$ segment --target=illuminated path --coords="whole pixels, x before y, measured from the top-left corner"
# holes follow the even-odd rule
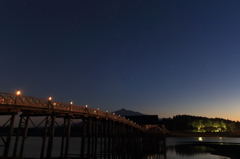
[[[81,119],[82,123],[80,135],[81,137],[81,147],[79,156],[83,158],[97,155],[99,148],[101,153],[106,159],[107,155],[114,155],[116,152],[121,150],[125,152],[127,148],[132,151],[132,147],[138,151],[147,150],[148,146],[158,145],[163,136],[161,130],[158,125],[148,126],[141,126],[123,117],[118,116],[113,113],[109,113],[98,109],[93,109],[86,106],[82,106],[74,105],[72,102],[68,103],[53,101],[51,97],[44,99],[20,95],[20,90],[16,94],[0,93],[0,117],[3,116],[9,115],[10,119],[1,127],[2,130],[6,124],[10,123],[7,137],[4,138],[0,131],[0,136],[4,144],[4,148],[3,157],[16,157],[19,143],[19,137],[23,137],[20,146],[19,158],[23,157],[25,141],[28,135],[28,129],[29,119],[32,123],[31,117],[41,116],[46,118],[41,122],[44,123],[44,132],[41,136],[43,140],[42,141],[41,153],[40,158],[51,158],[53,142],[56,124],[56,118],[60,118],[63,119],[63,123],[62,127],[64,128],[62,136],[62,141],[60,153],[60,157],[64,158],[68,158],[69,144],[69,140],[71,133],[71,124],[74,119]],[[11,143],[14,127],[14,122],[16,117],[21,111],[18,129],[14,143]],[[13,155],[9,156],[10,144],[14,144]],[[97,138],[101,138],[101,143],[97,145]],[[122,148],[118,148],[120,144],[125,146]],[[47,147],[46,157],[45,154],[45,147]],[[48,143],[46,141],[48,137]]]

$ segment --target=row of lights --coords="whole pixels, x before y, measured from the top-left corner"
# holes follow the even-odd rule
[[[16,93],[18,95],[22,94],[20,93],[22,92],[18,90]],[[48,99],[50,102],[52,99],[51,95]],[[72,105],[73,103],[71,100],[70,104]],[[84,106],[87,108],[88,106],[89,105]],[[96,109],[99,110],[99,108]],[[108,111],[109,110],[105,111],[108,112]],[[113,113],[114,115],[116,114],[114,113]],[[119,114],[119,116],[120,116],[120,115]]]
[[[16,93],[16,95],[20,95],[21,93],[21,91],[19,89]],[[51,101],[52,99],[51,95],[49,98],[48,96],[48,100]],[[71,100],[70,104],[72,105],[73,103]],[[89,105],[84,106],[87,108],[88,106]],[[99,108],[96,109],[99,110]]]
[[[22,94],[20,93],[22,92],[18,90],[16,93],[18,95]],[[49,101],[52,100],[52,97],[49,97],[48,99]],[[72,105],[73,103],[71,100],[70,104]],[[89,105],[84,106],[87,108],[88,106]],[[96,109],[99,110],[99,108]],[[115,113],[112,114],[115,115]],[[107,110],[106,112],[108,112]],[[120,118],[120,115],[119,116]],[[124,116],[124,118],[125,118],[125,117]],[[129,120],[129,119],[128,118],[128,120]],[[135,123],[136,123],[136,122],[135,121]]]
[[[21,91],[19,89],[16,93],[16,95],[20,95],[21,93]],[[52,99],[51,95],[49,98],[48,96],[48,100],[51,101]],[[71,100],[70,104],[72,105],[73,103]],[[86,106],[87,108],[87,105]]]

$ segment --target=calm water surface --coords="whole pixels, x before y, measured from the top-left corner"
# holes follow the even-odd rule
[[[240,143],[240,138],[229,138],[217,137],[213,138],[205,137],[198,137],[192,138],[167,138],[167,143],[166,141],[167,147],[167,155],[166,153],[167,159],[231,159],[228,157],[216,155],[211,154],[209,151],[213,151],[213,149],[211,149],[205,146],[195,146],[191,144],[194,143],[201,143],[206,142],[224,144],[229,143],[233,143],[237,144]]]
[[[216,142],[220,144],[223,143],[240,143],[240,138],[206,138],[202,137],[196,138],[198,137],[194,138],[167,138],[166,143],[167,150],[166,153],[146,155],[147,156],[142,159],[230,159],[230,158],[222,156],[216,155],[211,154],[211,149],[205,146],[195,146],[191,144],[192,142],[196,143],[211,142]],[[41,138],[39,137],[28,137],[26,141],[26,144],[24,153],[24,157],[30,157],[39,158],[40,154],[41,146]],[[81,139],[77,137],[72,137],[70,141],[70,152],[69,150],[70,157],[73,156],[79,156],[80,148],[80,143]],[[57,137],[54,139],[54,143],[52,155],[54,157],[59,157],[60,155],[61,138]],[[2,154],[4,148],[0,148]],[[15,139],[16,138],[13,138],[13,143]],[[13,144],[11,150],[12,151],[13,149]],[[19,144],[19,148],[20,150],[20,146]],[[12,154],[12,152],[9,153]]]

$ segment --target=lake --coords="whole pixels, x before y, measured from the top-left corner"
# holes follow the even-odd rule
[[[166,138],[166,153],[157,153],[145,154],[141,156],[141,159],[180,159],[230,159],[230,157],[224,156],[227,149],[233,154],[234,148],[239,149],[240,138],[235,138],[223,137],[219,138],[205,137],[193,137],[189,138]],[[40,154],[41,146],[41,137],[27,137],[24,155],[25,158],[39,158]],[[71,137],[69,153],[69,157],[75,157],[79,156],[80,148],[80,143],[81,139],[77,137]],[[53,148],[52,157],[60,157],[61,142],[61,138],[57,136],[54,140],[54,144]],[[117,159],[128,158],[135,158],[130,155],[122,155],[124,154],[118,156],[112,157]],[[13,145],[12,143],[11,151],[13,150]],[[12,139],[13,143],[14,143],[15,138]],[[1,153],[3,152],[3,148],[1,148]],[[10,151],[10,155],[13,153]],[[229,147],[230,149],[226,148]],[[20,145],[19,148],[20,150]]]
[[[191,137],[189,138],[167,138],[166,147],[167,145],[167,154],[166,152],[167,159],[230,159],[230,157],[228,157],[224,156],[224,152],[222,150],[222,155],[220,151],[218,150],[223,148],[223,149],[231,153],[235,153],[234,152],[232,152],[236,150],[232,149],[232,145],[235,149],[239,149],[240,138],[218,137]]]

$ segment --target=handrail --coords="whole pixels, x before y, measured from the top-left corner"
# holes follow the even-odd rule
[[[81,113],[90,115],[97,116],[115,121],[117,121],[131,126],[137,128],[141,130],[145,130],[142,127],[135,123],[117,115],[96,109],[90,108],[85,106],[81,106],[69,103],[65,103],[57,101],[51,101],[53,100],[39,98],[21,95],[5,93],[0,92],[0,105],[10,105],[19,106],[25,109],[28,108],[33,108],[48,109],[52,111],[63,111],[67,113],[78,114],[76,113]]]

